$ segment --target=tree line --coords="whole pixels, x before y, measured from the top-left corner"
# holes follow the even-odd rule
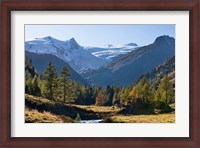
[[[30,68],[35,71],[34,67],[31,64],[31,60],[26,60],[26,64],[25,79],[25,93],[41,97],[44,97],[51,100],[58,101],[66,103],[70,103],[86,105],[113,106],[112,105],[121,107],[136,103],[139,101],[149,105],[154,106],[154,108],[162,108],[163,104],[165,106],[175,102],[175,92],[174,88],[167,75],[165,75],[158,87],[156,87],[149,83],[146,78],[142,78],[137,84],[133,84],[129,86],[110,86],[108,85],[104,87],[96,86],[82,85],[78,82],[72,80],[67,66],[64,66],[61,70],[60,74],[58,74],[54,65],[50,62],[42,74],[38,75],[36,71],[34,77],[30,72]],[[29,70],[26,68],[29,67]]]

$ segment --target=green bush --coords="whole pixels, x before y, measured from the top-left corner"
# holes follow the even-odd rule
[[[81,119],[80,114],[78,113],[75,119],[76,122],[79,122]]]

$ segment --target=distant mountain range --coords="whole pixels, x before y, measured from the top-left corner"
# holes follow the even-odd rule
[[[138,79],[142,74],[151,70],[157,66],[164,63],[165,62],[170,58],[175,55],[175,39],[171,37],[167,36],[161,36],[156,39],[153,44],[151,44],[147,46],[141,47],[121,57],[116,59],[107,65],[97,70],[94,70],[84,74],[82,76],[89,81],[90,84],[104,86],[109,84],[110,85],[127,85],[131,84],[134,80]]]
[[[57,57],[53,55],[48,54],[34,53],[33,53],[26,51],[25,54],[32,59],[32,64],[37,71],[38,73],[42,73],[46,67],[47,67],[49,62],[52,62],[56,68],[58,74],[60,74],[60,72],[62,68],[62,67],[66,65],[68,67],[70,74],[71,79],[75,81],[77,81],[84,85],[89,85],[86,80],[85,80],[74,70],[65,62]]]
[[[81,46],[76,42],[74,38],[72,38],[69,40],[65,41],[61,41],[49,36],[48,37],[40,38],[38,38],[34,40],[25,42],[25,50],[31,52],[36,53],[49,54],[54,55],[61,59],[65,62],[69,64],[76,72],[80,73],[86,70],[93,69],[97,69],[105,64],[105,61],[93,55],[89,52],[87,51]]]
[[[84,71],[96,70],[110,62],[117,57],[128,53],[134,50],[138,47],[136,43],[131,43],[123,45],[113,46],[115,45],[108,45],[110,44],[100,47],[83,47],[78,44],[74,38],[72,38],[69,40],[64,41],[58,40],[50,36],[46,36],[48,37],[41,38],[37,38],[31,41],[26,41],[25,44],[25,50],[34,53],[38,53],[49,54],[54,55],[61,59],[70,65],[76,72],[81,73],[86,72]]]
[[[66,41],[61,41],[56,39],[49,36],[49,37],[35,39],[35,40],[25,42],[26,55],[30,56],[33,62],[33,66],[40,72],[44,70],[50,61],[54,64],[59,73],[63,65],[67,65],[70,70],[73,80],[79,81],[83,84],[98,85],[102,86],[109,85],[120,85],[118,86],[128,85],[145,73],[150,71],[159,65],[165,63],[169,59],[175,55],[175,39],[171,37],[167,36],[161,36],[156,39],[152,44],[146,46],[140,47],[135,43],[131,43],[123,45],[117,46],[111,45],[107,45],[100,47],[82,47],[76,42],[74,38]]]

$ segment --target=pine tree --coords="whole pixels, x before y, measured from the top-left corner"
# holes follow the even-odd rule
[[[63,102],[67,101],[66,100],[66,97],[69,97],[69,93],[71,93],[69,91],[70,87],[69,89],[70,83],[69,85],[70,81],[70,73],[67,67],[65,66],[61,69],[60,80],[60,85],[62,88]]]
[[[130,93],[129,94],[129,98],[130,96],[132,100],[134,100],[138,98],[138,88],[135,86],[133,86],[133,87]]]
[[[25,90],[27,94],[31,94],[32,95],[33,94],[33,90],[32,87],[33,89],[32,82],[32,77],[26,80]]]
[[[163,101],[167,104],[169,104],[169,103],[174,101],[175,94],[174,89],[172,84],[169,80],[167,75],[162,79],[157,91],[156,96],[157,100]]]
[[[114,93],[114,92],[113,88],[108,85],[106,86],[105,95],[107,96],[108,100],[107,101],[107,105],[110,105],[108,106],[112,105],[112,101]]]
[[[73,82],[73,86],[74,90],[73,88],[74,92],[75,104],[84,104],[82,91],[82,87],[80,83],[81,82]]]
[[[94,93],[94,91],[92,87],[90,86],[85,86],[85,95],[86,99],[85,97],[85,103],[88,105],[94,104],[95,102],[95,96],[93,95]]]
[[[120,101],[118,95],[118,93],[116,91],[113,96],[112,103],[113,104],[115,104],[120,105]]]
[[[151,100],[152,94],[152,90],[149,84],[147,83],[145,83],[142,88],[143,96],[145,101],[147,101]]]
[[[31,74],[27,71],[25,71],[25,93],[27,94],[31,94],[32,92],[31,93],[32,83],[31,84],[32,79]]]
[[[145,100],[145,96],[146,98],[145,93],[146,89],[147,91],[148,84],[146,83],[148,83],[146,78],[145,77],[141,79],[137,86],[137,92],[138,92],[137,96],[142,99]],[[144,90],[144,85],[146,87]]]
[[[42,76],[43,80],[43,93],[45,93],[44,95],[49,99],[54,99],[55,97],[56,89],[58,85],[57,74],[56,69],[52,63],[50,61]]]
[[[32,84],[32,95],[39,96],[40,96],[41,92],[40,88],[39,87],[39,79],[37,75],[35,75],[31,82]]]
[[[151,101],[153,99],[153,95],[154,89],[151,87],[146,78],[142,78],[136,86],[133,86],[133,87],[129,95],[130,96],[132,100],[134,100],[138,98],[139,98],[146,102],[149,101]]]
[[[129,98],[130,90],[128,87],[123,87],[118,94],[120,98],[120,104],[122,105],[126,105],[130,102]]]

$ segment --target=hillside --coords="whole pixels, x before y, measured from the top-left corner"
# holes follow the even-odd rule
[[[137,81],[138,83],[139,81],[142,77],[146,77],[149,81],[153,83],[153,85],[158,86],[158,85],[163,77],[166,75],[168,75],[169,79],[173,84],[175,87],[175,56],[174,56],[168,60],[168,61],[163,64],[162,64],[150,71],[142,75]]]
[[[154,43],[147,46],[141,47],[121,57],[116,59],[112,62],[106,66],[98,70],[91,71],[82,75],[90,84],[95,85],[103,86],[108,85],[112,85],[125,86],[129,85],[134,81],[138,79],[142,74],[151,70],[159,65],[164,63],[165,62],[170,58],[175,55],[175,39],[171,37],[167,36],[161,36],[156,39]]]
[[[52,118],[52,116],[56,116],[58,120],[60,120],[64,118],[68,118],[68,121],[72,122],[77,116],[77,114],[79,114],[83,120],[90,119],[98,119],[99,117],[99,115],[90,110],[90,111],[85,110],[71,105],[58,102],[51,100],[45,99],[47,98],[38,97],[26,94],[25,97],[25,106],[27,110],[28,111],[32,111],[32,113],[35,109],[35,112],[39,112],[39,116],[41,116],[41,113],[45,113],[50,114],[50,118]],[[28,118],[28,117],[29,116],[25,117]],[[27,113],[28,115],[28,112]]]
[[[46,112],[48,111],[39,112],[38,110],[32,109],[28,109],[26,106],[25,111],[25,122],[28,123],[72,123],[75,121],[69,117],[65,116],[52,114],[51,112]]]
[[[66,65],[68,68],[70,72],[71,78],[72,80],[77,81],[84,85],[89,85],[86,80],[83,79],[77,72],[72,69],[70,65],[65,62],[57,57],[53,55],[48,54],[44,54],[32,53],[27,51],[26,50],[25,55],[32,59],[32,65],[34,66],[38,73],[42,73],[46,67],[47,67],[49,62],[52,62],[56,68],[57,69],[57,73],[60,74],[60,72],[63,66]]]

